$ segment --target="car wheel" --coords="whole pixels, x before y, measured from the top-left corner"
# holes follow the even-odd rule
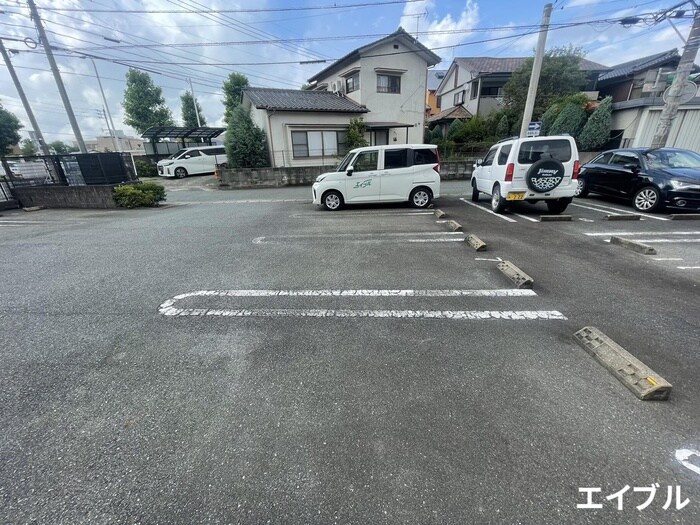
[[[564,199],[550,200],[546,201],[547,207],[549,212],[553,214],[560,214],[564,212],[568,206],[571,200],[566,198]]]
[[[327,191],[323,196],[322,200],[324,208],[329,211],[335,211],[341,208],[343,204],[342,196],[339,192],[335,191]]]
[[[432,197],[430,191],[425,188],[415,188],[411,193],[409,197],[409,201],[411,205],[416,208],[426,208],[430,204]]]
[[[644,212],[652,212],[658,210],[661,206],[661,196],[659,190],[652,186],[648,186],[640,189],[636,192],[633,198],[633,206],[637,211]]]
[[[476,180],[472,178],[472,182],[471,183],[472,187],[472,191],[471,200],[474,202],[478,202],[480,197],[480,193],[477,189],[476,182]]]
[[[588,196],[589,190],[585,179],[579,178],[577,180],[577,186],[574,195],[575,197],[584,198]]]
[[[500,185],[496,184],[493,189],[491,199],[491,210],[497,213],[502,213],[505,209],[506,205],[506,201],[501,194]]]
[[[179,167],[175,169],[174,174],[176,178],[183,178],[187,177],[188,174],[186,169],[182,167]]]

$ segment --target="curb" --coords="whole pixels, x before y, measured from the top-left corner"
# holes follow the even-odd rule
[[[615,236],[610,237],[610,243],[621,246],[641,254],[646,255],[656,255],[657,253],[656,249],[646,244],[641,243],[636,241]]]
[[[572,221],[572,215],[540,215],[540,222],[567,222]]]
[[[449,229],[454,232],[458,231],[462,231],[462,225],[459,223],[453,220],[448,220],[447,223]]]
[[[640,220],[642,216],[637,214],[632,214],[614,215],[609,214],[605,216],[607,221],[623,221]]]
[[[516,266],[511,261],[502,261],[497,264],[497,268],[516,285],[517,288],[532,288],[534,281],[532,278]]]
[[[434,212],[436,218],[440,219],[446,216],[447,215],[445,212],[440,209],[435,209]]]
[[[700,220],[700,214],[671,214],[670,216],[671,220]]]
[[[468,244],[478,252],[487,250],[487,244],[475,235],[470,234],[464,239]]]
[[[664,401],[669,399],[672,388],[671,384],[595,327],[585,327],[573,334],[576,342],[602,365],[626,387],[631,391],[641,400],[655,400]]]

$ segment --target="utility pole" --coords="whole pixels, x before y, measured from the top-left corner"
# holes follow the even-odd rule
[[[43,46],[59,91],[62,100],[77,143],[81,153],[87,153],[87,149],[85,144],[64,85],[54,58],[50,44],[47,37],[35,4],[33,0],[28,0],[28,5],[31,12],[31,16],[35,23],[38,33],[40,42]]]
[[[119,145],[116,136],[116,134],[112,127],[110,127],[110,120],[108,120],[107,114],[104,108],[98,112],[104,119],[112,141],[115,151],[119,151]]]
[[[120,152],[121,151],[119,139],[116,136],[116,132],[105,94],[102,85],[100,77],[94,59],[90,57],[88,57],[91,61],[93,66],[100,90],[104,103],[104,107],[103,114],[106,109],[106,114],[109,118],[108,122],[106,116],[105,119],[107,121],[107,126],[111,136],[116,152]]]
[[[50,155],[50,152],[39,127],[27,98],[20,83],[10,59],[10,57],[4,46],[2,39],[0,37],[0,53],[2,55],[8,70],[17,90],[31,125],[35,133],[43,155]]]
[[[189,83],[190,87],[190,91],[193,99],[193,103],[197,119],[198,127],[201,127],[201,122],[199,112],[197,107],[197,103],[193,89],[192,84],[191,78],[188,78]]]
[[[552,8],[552,3],[547,3],[544,8],[542,23],[540,29],[538,41],[529,85],[527,98],[520,131],[520,138],[527,137],[528,126],[532,117],[537,91],[544,55],[546,41],[549,24]]]
[[[676,70],[673,82],[669,90],[665,104],[663,109],[651,144],[651,148],[665,147],[673,121],[678,113],[682,91],[692,70],[697,53],[700,46],[700,8],[695,4],[693,24],[682,55]]]

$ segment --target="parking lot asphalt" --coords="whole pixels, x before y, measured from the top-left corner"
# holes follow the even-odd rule
[[[361,206],[330,214],[310,205],[309,188],[219,191],[195,178],[169,183],[168,209],[4,212],[0,220],[0,319],[2,323],[0,523],[602,523],[700,523],[700,474],[675,459],[677,449],[700,450],[698,359],[700,332],[700,221],[670,221],[667,213],[632,221],[609,221],[605,215],[632,213],[627,204],[594,197],[574,201],[571,222],[539,222],[547,207],[526,205],[499,217],[466,201],[465,182],[447,182],[436,205],[464,227],[455,233],[432,213],[401,205]],[[574,331],[595,325],[675,386],[669,402],[641,402],[573,341]],[[533,290],[519,290],[495,268],[499,260],[510,260],[534,278]],[[660,484],[654,504],[638,511],[647,493],[628,491],[621,512],[606,496],[628,487],[647,487]],[[606,242],[613,233],[657,247],[657,255],[642,255]],[[679,486],[690,503],[681,510],[663,509],[668,485]],[[600,487],[601,510],[576,508],[587,500],[580,487]],[[475,252],[462,240],[472,232],[489,244],[487,252]]]

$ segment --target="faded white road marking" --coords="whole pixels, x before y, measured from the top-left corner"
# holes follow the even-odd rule
[[[694,456],[699,457],[700,459],[700,452],[696,450],[688,449],[678,449],[675,454],[676,459],[684,466],[690,470],[700,475],[700,467],[690,462],[689,459]]]
[[[606,232],[602,233],[598,232],[592,233],[585,233],[585,235],[590,236],[608,236],[612,235],[625,236],[663,236],[670,235],[700,235],[700,231],[685,231],[663,232],[653,232],[640,231],[636,232]]]
[[[684,259],[680,258],[653,258],[653,260],[658,261],[681,261]]]
[[[289,235],[279,236],[265,236],[257,237],[252,240],[252,244],[275,244],[283,242],[288,242],[296,240],[313,239],[313,240],[326,239],[334,240],[339,238],[350,239],[356,242],[362,243],[391,242],[456,242],[463,241],[463,232],[400,232],[392,233],[382,232],[380,233],[354,233]],[[422,239],[419,237],[436,237],[434,238]],[[448,238],[454,236],[462,236],[461,238]],[[418,237],[411,239],[407,239],[407,237]]]
[[[203,290],[184,293],[173,297],[171,305],[176,301],[191,297],[323,297],[529,297],[537,295],[535,291],[528,289],[436,289],[432,290],[396,289],[306,289],[292,290],[246,289],[238,290]]]
[[[619,212],[623,214],[635,214],[640,215],[644,217],[657,220],[666,221],[670,220],[669,218],[661,217],[646,213],[635,211],[637,210],[627,210],[600,204],[596,202],[594,203],[588,203],[592,206],[595,206],[602,209],[607,210],[611,210]],[[586,207],[579,204],[575,204],[571,203],[575,206]],[[610,214],[617,215],[612,213]]]
[[[637,242],[646,243],[666,243],[670,244],[675,243],[700,243],[700,238],[695,239],[636,239]]]
[[[381,318],[404,319],[436,319],[459,320],[568,320],[561,312],[555,311],[442,311],[420,310],[342,310],[320,309],[258,309],[254,310],[242,309],[231,310],[213,309],[188,309],[166,308],[159,311],[166,316],[214,316],[237,317],[310,317],[333,318]]]
[[[177,204],[201,204],[205,205],[212,204],[247,204],[270,203],[303,203],[312,204],[311,199],[241,199],[239,200],[228,200],[206,201],[178,201]]]
[[[678,266],[677,269],[687,270],[691,270],[700,269],[700,266]]]
[[[440,238],[436,239],[408,239],[404,241],[399,242],[418,243],[425,243],[448,242],[462,242],[466,239],[462,238]],[[361,240],[360,243],[386,242],[384,241]]]
[[[463,198],[458,199],[468,205],[478,208],[483,211],[491,214],[508,222],[517,223],[517,221],[509,217],[494,212],[486,208],[475,203],[469,201]]]
[[[515,215],[522,218],[527,220],[531,222],[539,222],[539,220],[533,218],[528,216],[517,213],[512,213]]]
[[[497,258],[475,258],[476,261],[485,261],[500,262],[504,261],[499,257],[495,257]]]
[[[571,203],[571,206],[573,206],[590,210],[605,214],[614,215],[619,215],[619,213],[614,213],[596,208],[589,206],[582,205],[573,203]]]
[[[586,218],[578,218],[579,221],[588,222],[595,222],[594,220]]]
[[[335,218],[360,217],[394,216],[411,216],[434,215],[433,211],[415,211],[385,212],[346,212],[342,213],[334,212],[330,213],[320,211],[316,213],[296,214],[289,215],[292,218]]]

